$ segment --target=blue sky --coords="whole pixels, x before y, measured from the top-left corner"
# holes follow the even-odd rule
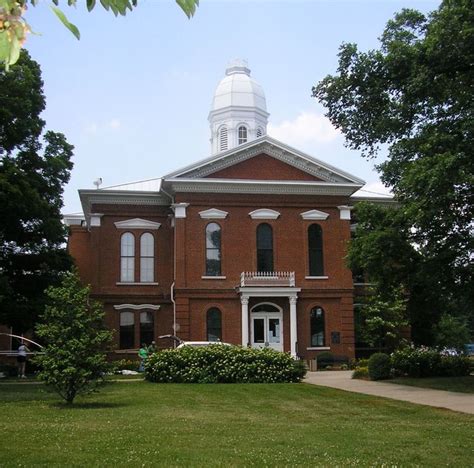
[[[227,63],[235,57],[247,59],[253,75],[264,88],[270,117],[269,133],[287,143],[366,180],[369,190],[382,191],[372,162],[366,162],[356,152],[345,149],[343,137],[334,130],[323,116],[324,110],[311,96],[311,86],[336,69],[338,47],[343,42],[356,42],[361,50],[378,47],[378,39],[387,20],[404,6],[427,12],[437,8],[439,1],[338,1],[297,1],[216,1],[202,0],[194,18],[189,20],[172,0],[139,0],[139,7],[125,17],[116,18],[99,6],[90,14],[80,0],[77,9],[63,7],[69,19],[79,27],[82,36],[79,42],[55,19],[46,1],[29,10],[27,18],[34,31],[41,34],[28,37],[27,48],[42,67],[47,106],[44,115],[48,129],[63,132],[75,147],[74,167],[71,179],[65,191],[65,214],[81,210],[77,192],[78,188],[93,188],[93,180],[102,176],[105,186],[160,176],[210,155],[209,130],[207,118],[215,88],[224,74]]]

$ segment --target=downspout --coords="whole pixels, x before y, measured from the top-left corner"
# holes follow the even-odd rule
[[[172,221],[173,233],[173,282],[170,288],[170,295],[171,301],[173,305],[173,335],[176,335],[176,303],[174,299],[174,292],[176,277],[176,228],[175,223],[176,222]],[[172,196],[163,189],[163,178],[160,185],[160,189],[164,194],[170,198],[172,205],[174,202],[174,197]],[[173,340],[173,347],[176,348],[176,342],[177,341]]]

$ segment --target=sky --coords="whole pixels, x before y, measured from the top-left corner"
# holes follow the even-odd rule
[[[191,21],[172,0],[139,0],[137,8],[125,17],[116,17],[102,9],[99,2],[93,12],[87,13],[84,0],[78,0],[77,8],[62,7],[69,20],[80,28],[81,40],[77,41],[52,13],[48,2],[40,0],[38,7],[30,7],[26,17],[35,34],[29,37],[26,47],[42,69],[47,104],[43,115],[48,129],[63,133],[74,147],[74,166],[69,183],[65,189],[63,214],[82,211],[77,190],[83,188],[94,188],[93,181],[102,176],[103,187],[162,176],[210,155],[210,131],[207,119],[215,88],[224,75],[228,62],[236,58],[247,59],[252,76],[264,87],[269,115],[268,133],[279,140],[357,176],[367,181],[366,194],[386,192],[374,169],[374,161],[365,161],[358,152],[344,147],[344,138],[324,116],[325,110],[311,95],[311,88],[325,76],[336,72],[338,47],[344,42],[355,42],[361,51],[379,47],[378,39],[386,23],[396,12],[408,7],[428,12],[437,8],[440,1],[350,0],[288,0],[284,1],[250,0],[245,1],[203,0]]]

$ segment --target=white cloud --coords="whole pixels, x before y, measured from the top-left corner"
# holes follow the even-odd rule
[[[293,121],[286,120],[277,125],[269,123],[268,128],[268,134],[273,137],[286,143],[299,146],[310,143],[325,143],[330,142],[338,137],[339,131],[335,129],[327,118],[321,114],[313,112],[301,112]]]
[[[85,133],[90,134],[96,134],[98,130],[98,126],[97,123],[93,122],[90,122],[86,124],[84,128]]]
[[[111,129],[115,130],[121,127],[121,123],[119,119],[115,118],[111,120],[107,123],[107,126]]]

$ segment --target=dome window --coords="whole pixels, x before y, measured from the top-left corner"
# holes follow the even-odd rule
[[[244,126],[240,126],[238,129],[238,144],[240,145],[247,142],[247,128]]]
[[[222,127],[220,130],[219,135],[219,141],[220,151],[223,151],[228,149],[228,134],[227,129],[226,127]]]

